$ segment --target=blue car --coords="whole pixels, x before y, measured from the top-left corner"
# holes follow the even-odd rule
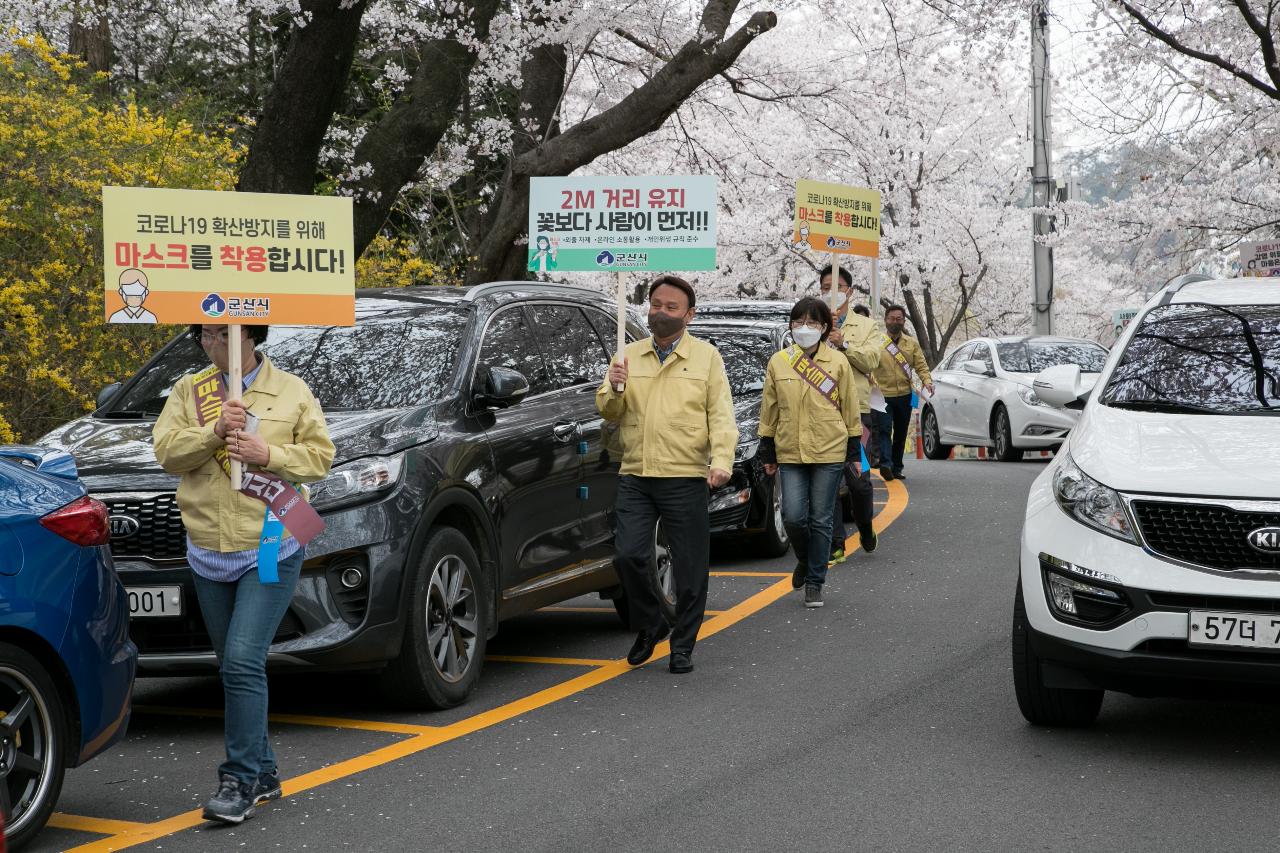
[[[124,737],[138,652],[128,636],[128,608],[125,590],[116,575],[109,550],[109,519],[105,504],[88,497],[79,481],[74,459],[63,451],[44,448],[0,446],[0,808],[10,849],[18,849],[44,826],[58,799],[65,769],[79,765]]]

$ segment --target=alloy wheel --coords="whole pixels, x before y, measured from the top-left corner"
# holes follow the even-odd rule
[[[45,699],[23,671],[0,665],[0,741],[0,809],[3,813],[5,829],[10,834],[19,833],[32,811],[32,806],[42,801],[56,774],[52,765],[55,754],[51,721]]]
[[[463,679],[472,666],[478,635],[478,601],[473,580],[465,562],[456,555],[445,555],[434,567],[429,584],[426,619],[427,627],[428,649],[436,670],[445,680],[455,683]]]

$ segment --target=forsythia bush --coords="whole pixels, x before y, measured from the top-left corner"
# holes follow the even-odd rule
[[[228,140],[198,132],[188,123],[151,114],[139,108],[102,105],[90,91],[94,79],[73,59],[60,54],[39,38],[21,40],[0,56],[0,443],[34,439],[56,425],[90,410],[100,387],[125,377],[177,330],[174,326],[108,326],[104,321],[101,188],[105,185],[232,189],[235,182],[236,149]]]

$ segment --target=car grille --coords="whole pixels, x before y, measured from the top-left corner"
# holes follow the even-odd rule
[[[186,534],[174,493],[136,493],[138,494],[94,495],[108,506],[109,513],[113,518],[110,545],[114,558],[140,558],[160,561],[186,559]],[[128,532],[120,528],[132,526],[120,519],[131,519],[138,524],[135,532]]]
[[[1280,512],[1244,512],[1223,505],[1142,500],[1134,500],[1131,506],[1143,537],[1152,550],[1161,555],[1196,565],[1228,571],[1246,569],[1280,570],[1280,556],[1261,553],[1250,546],[1247,537],[1250,531],[1262,526],[1280,526]]]
[[[182,617],[171,619],[130,619],[130,636],[141,654],[167,654],[200,653],[212,651],[212,644],[198,606],[194,606]],[[271,642],[277,643],[298,638],[303,635],[302,624],[292,610],[287,610]]]

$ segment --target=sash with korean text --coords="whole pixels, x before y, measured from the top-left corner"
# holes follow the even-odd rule
[[[808,357],[798,345],[793,345],[783,351],[785,359],[800,377],[804,381],[817,391],[821,396],[839,410],[840,404],[837,383],[829,374]]]

